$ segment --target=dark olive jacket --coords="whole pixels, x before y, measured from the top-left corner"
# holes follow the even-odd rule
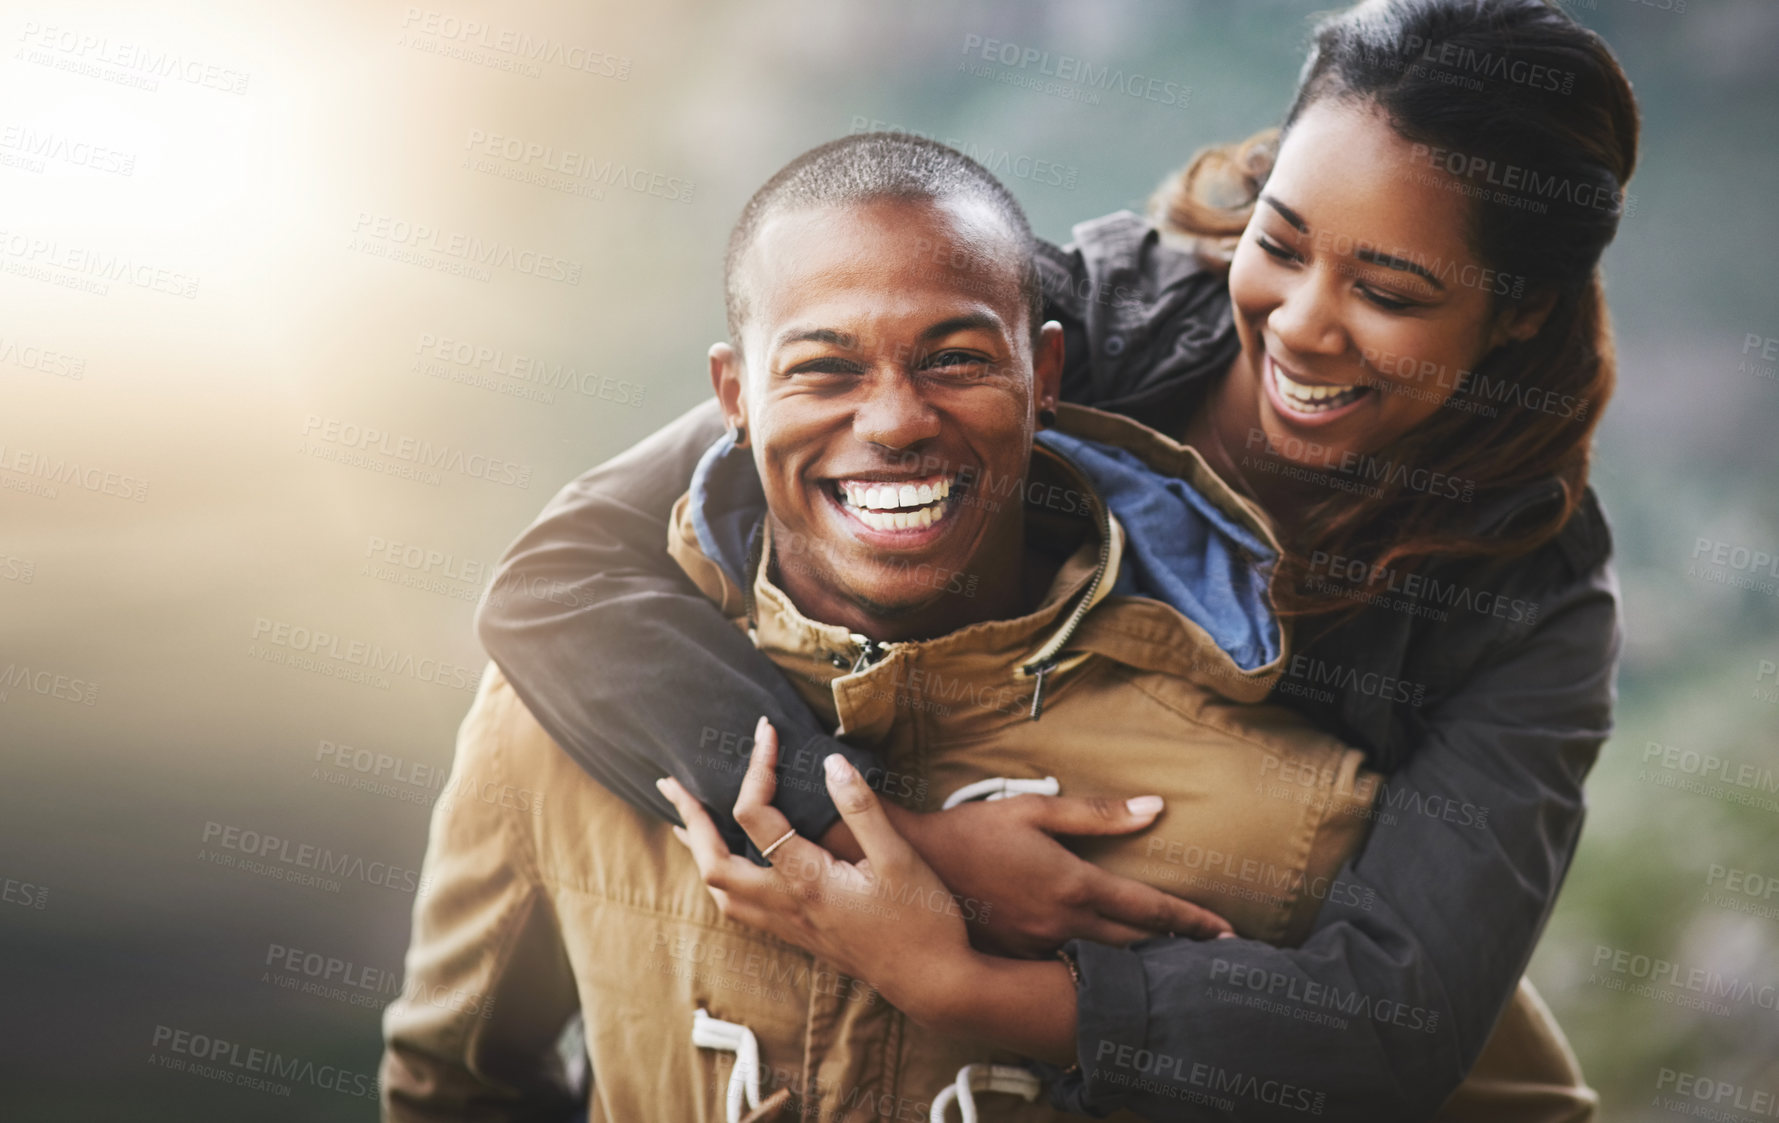
[[[1325,1120],[1428,1118],[1463,1079],[1517,985],[1559,890],[1583,825],[1583,781],[1610,729],[1620,632],[1609,532],[1592,492],[1555,541],[1507,565],[1439,565],[1408,584],[1386,577],[1354,586],[1368,598],[1358,614],[1299,648],[1273,696],[1364,751],[1387,777],[1370,841],[1342,875],[1361,891],[1325,902],[1305,943],[1289,950],[1251,941],[1151,940],[1128,949],[1073,942],[1081,977],[1077,1071],[1053,1076],[1056,1105],[1094,1115],[1125,1107],[1152,1119],[1300,1119],[1308,1094]],[[775,668],[684,576],[666,552],[669,513],[722,424],[711,402],[567,485],[508,551],[477,621],[482,641],[546,731],[610,790],[666,819],[673,815],[652,781],[671,772],[712,811],[735,850],[748,844],[729,816],[742,773],[731,766],[762,712],[780,729],[786,768],[808,767],[838,750],[870,775],[872,754],[831,738]],[[1065,398],[1130,415],[1175,434],[1238,350],[1225,277],[1165,243],[1140,218],[1124,212],[1077,226],[1070,246],[1041,248],[1048,314],[1066,328]],[[819,782],[781,786],[779,805],[802,834],[817,838],[838,816]],[[1488,532],[1540,514],[1557,498],[1553,484],[1477,504],[1475,527]]]

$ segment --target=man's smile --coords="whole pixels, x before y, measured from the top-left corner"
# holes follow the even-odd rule
[[[881,534],[891,534],[901,546],[932,541],[952,518],[967,487],[954,473],[916,477],[879,475],[854,476],[828,480],[823,490],[850,522],[873,533],[865,537],[874,539]]]

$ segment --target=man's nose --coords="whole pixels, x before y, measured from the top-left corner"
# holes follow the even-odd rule
[[[1284,294],[1281,302],[1267,317],[1268,327],[1288,351],[1298,354],[1340,355],[1347,347],[1347,336],[1341,320],[1341,309],[1338,289],[1343,282],[1336,271],[1314,271],[1297,278]]]
[[[861,441],[900,451],[938,435],[941,423],[938,414],[925,399],[909,372],[900,370],[881,371],[869,380],[864,399],[854,412],[853,434]]]

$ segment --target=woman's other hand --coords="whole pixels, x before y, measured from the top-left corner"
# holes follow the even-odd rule
[[[974,945],[984,951],[1012,957],[1045,958],[1071,939],[1082,938],[1118,947],[1165,933],[1207,940],[1234,932],[1228,922],[1211,911],[1139,881],[1107,872],[1075,855],[1057,837],[1129,834],[1152,825],[1163,808],[1158,796],[1128,800],[1022,795],[991,801],[972,801],[944,811],[922,814],[884,803],[887,817],[957,897]],[[845,818],[823,837],[823,845],[842,855],[858,853]]]

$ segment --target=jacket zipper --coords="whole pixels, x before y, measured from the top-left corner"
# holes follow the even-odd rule
[[[1095,603],[1098,591],[1104,580],[1110,552],[1111,530],[1109,509],[1096,492],[1094,496],[1098,509],[1100,538],[1097,564],[1092,579],[1064,624],[1020,670],[1021,674],[1035,677],[1030,717],[1033,722],[1040,719],[1044,700],[1047,675],[1056,667],[1060,653]],[[1046,452],[1058,458],[1081,479],[1089,478],[1068,456],[1054,449],[1046,448]]]
[[[1096,493],[1100,538],[1096,568],[1090,582],[1067,619],[1030,661],[1020,667],[1018,673],[1035,679],[1030,718],[1035,721],[1041,717],[1048,674],[1057,667],[1059,654],[1094,604],[1109,561],[1111,534],[1109,509]],[[859,633],[849,633],[849,638],[857,651],[848,673],[857,673],[875,664],[891,652],[895,645],[881,643]],[[751,636],[756,626],[752,578],[762,560],[763,535],[757,523],[749,544],[748,572],[750,576],[743,589],[744,603]],[[1068,456],[1054,449],[1046,448],[1046,452],[1060,460],[1082,480],[1088,477]]]

